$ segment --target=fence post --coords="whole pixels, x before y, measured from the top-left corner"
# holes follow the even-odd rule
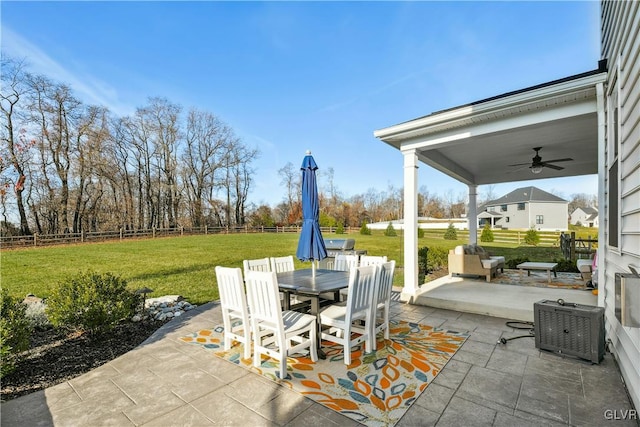
[[[184,236],[184,228],[182,225],[180,228],[180,235],[183,236]]]
[[[122,226],[119,230],[119,234],[120,240],[123,240],[123,230]]]
[[[36,233],[34,233],[34,246],[37,246],[37,240],[38,234]]]
[[[81,243],[84,243],[85,241],[85,236],[86,238],[85,232],[83,229],[81,232]]]
[[[571,250],[570,255],[570,259],[571,261],[575,260],[575,232],[572,231],[571,233],[571,237],[570,250]]]
[[[156,226],[152,227],[152,238],[155,238],[156,236],[156,227],[154,227]]]

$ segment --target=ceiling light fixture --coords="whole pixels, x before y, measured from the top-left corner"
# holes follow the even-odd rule
[[[541,165],[535,165],[531,167],[531,170],[533,174],[538,174],[542,172],[543,166]]]

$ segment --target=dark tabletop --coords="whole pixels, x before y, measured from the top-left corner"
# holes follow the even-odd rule
[[[279,287],[283,290],[298,294],[318,295],[327,292],[334,292],[348,287],[349,277],[349,272],[331,270],[317,269],[315,273],[315,278],[312,274],[312,269],[301,269],[288,272],[277,273]]]

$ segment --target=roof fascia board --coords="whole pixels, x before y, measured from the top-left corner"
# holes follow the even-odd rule
[[[449,129],[432,134],[415,136],[400,143],[400,150],[424,148],[436,149],[445,146],[449,147],[464,143],[470,138],[522,128],[547,122],[596,113],[596,105],[595,100],[584,100],[584,101],[567,105],[561,105],[553,108],[531,111],[525,114],[510,116],[497,121],[476,123],[465,127],[463,133],[459,128]]]

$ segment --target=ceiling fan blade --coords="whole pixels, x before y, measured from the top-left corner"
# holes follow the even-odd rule
[[[542,162],[543,164],[550,163],[564,162],[569,161],[573,161],[573,159],[571,158],[562,158],[563,159],[544,160],[546,161]]]
[[[514,166],[521,166],[530,165],[531,163],[532,162],[529,162],[525,163],[515,164],[507,165],[511,167]]]
[[[550,168],[556,170],[562,170],[565,168],[556,165],[550,164],[546,162],[544,162],[543,161],[542,166]]]

